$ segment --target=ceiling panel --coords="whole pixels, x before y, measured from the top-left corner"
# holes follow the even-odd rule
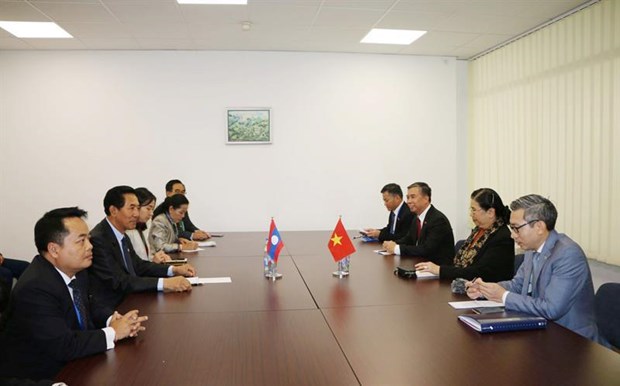
[[[0,0],[0,20],[29,21],[54,21],[73,35],[75,39],[50,39],[20,40],[4,31],[0,31],[0,50],[39,49],[119,49],[248,50],[338,52],[450,56],[466,59],[539,25],[584,3],[579,0],[250,0],[248,6],[236,5],[228,6],[180,5],[174,0]],[[421,39],[408,46],[361,44],[360,41],[372,27],[402,29],[419,29],[429,31]],[[251,22],[250,31],[242,31],[242,22]]]

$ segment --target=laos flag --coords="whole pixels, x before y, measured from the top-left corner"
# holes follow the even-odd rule
[[[281,238],[278,230],[272,217],[270,226],[269,235],[267,245],[267,252],[271,260],[277,263],[279,255],[284,245]]]

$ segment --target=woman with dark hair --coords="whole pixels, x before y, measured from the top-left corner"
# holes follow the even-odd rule
[[[198,245],[197,242],[179,238],[179,224],[183,219],[188,210],[189,202],[183,194],[176,194],[166,198],[162,204],[157,208],[153,214],[153,219],[149,233],[149,244],[152,251],[177,252],[197,249]]]
[[[147,231],[150,227],[151,219],[156,202],[156,197],[147,189],[143,187],[134,189],[140,205],[139,216],[135,230],[127,230],[126,234],[129,238],[137,255],[142,259],[147,261],[151,261],[155,263],[162,263],[172,260],[164,251],[158,251],[156,252],[151,250],[147,241],[148,235]]]
[[[494,282],[511,279],[514,275],[514,242],[511,238],[510,231],[507,225],[509,221],[510,211],[503,203],[499,195],[493,190],[489,188],[482,188],[474,191],[471,195],[470,215],[475,225],[471,233],[457,252],[452,265],[443,265],[439,266],[431,262],[424,262],[416,264],[415,268],[419,271],[434,273],[445,279],[463,278],[469,280],[476,278],[481,278],[486,282]]]

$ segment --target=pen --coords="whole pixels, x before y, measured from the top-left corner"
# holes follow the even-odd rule
[[[475,277],[470,281],[473,285],[475,282],[478,278],[479,277]],[[465,287],[467,288],[471,287],[469,286]]]

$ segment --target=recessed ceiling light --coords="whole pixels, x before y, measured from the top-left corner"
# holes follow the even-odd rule
[[[51,22],[34,22],[0,21],[0,28],[2,28],[18,38],[73,38],[73,36],[71,35],[55,23]]]
[[[212,5],[216,4],[223,5],[247,5],[247,0],[178,0],[176,1],[180,4],[208,4]]]
[[[409,30],[381,29],[373,28],[361,41],[361,43],[388,44],[406,45],[410,44],[425,34],[428,31]]]

